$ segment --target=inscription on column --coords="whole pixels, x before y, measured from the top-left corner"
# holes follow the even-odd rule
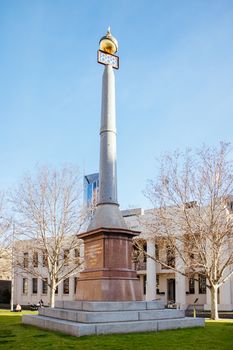
[[[85,254],[86,267],[89,269],[93,268],[102,267],[103,253],[102,242],[100,241],[96,241],[98,242],[92,242],[88,244],[87,243]]]

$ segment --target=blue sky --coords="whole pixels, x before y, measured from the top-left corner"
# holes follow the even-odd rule
[[[118,163],[118,192],[121,208],[142,206],[149,207],[142,192],[145,188],[147,179],[153,178],[157,166],[156,159],[164,152],[179,148],[198,147],[203,144],[216,145],[222,140],[232,142],[233,132],[233,2],[224,0],[179,0],[143,1],[119,0],[115,2],[96,0],[0,0],[0,137],[1,189],[12,188],[25,173],[34,169],[35,165],[53,165],[74,164],[87,173],[98,172],[99,150],[99,134],[102,66],[96,63],[96,53],[100,37],[104,35],[109,24],[119,43],[120,70],[116,72],[117,96]]]

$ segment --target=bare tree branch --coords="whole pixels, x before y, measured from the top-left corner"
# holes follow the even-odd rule
[[[229,158],[231,147],[226,143],[221,143],[219,149],[204,147],[196,151],[187,150],[185,153],[177,152],[171,155],[166,155],[161,159],[159,175],[153,180],[148,183],[146,194],[153,204],[154,208],[152,221],[145,224],[150,236],[156,240],[160,237],[166,240],[173,248],[176,253],[182,260],[186,275],[196,271],[206,277],[211,292],[212,302],[212,318],[217,318],[217,289],[232,275],[233,253],[233,162]],[[159,263],[165,266],[163,262],[156,259]],[[181,242],[183,249],[179,250]],[[179,270],[181,274],[185,272]],[[177,271],[176,267],[172,270]]]
[[[17,238],[25,241],[17,241],[17,257],[15,258],[18,268],[44,280],[48,278],[47,284],[50,288],[50,304],[53,308],[56,287],[65,279],[79,272],[82,266],[83,262],[80,256],[80,246],[81,242],[78,238],[78,234],[87,220],[88,210],[82,206],[82,178],[76,169],[67,167],[60,170],[56,170],[45,167],[39,170],[35,176],[26,176],[14,194],[12,199],[17,219]]]

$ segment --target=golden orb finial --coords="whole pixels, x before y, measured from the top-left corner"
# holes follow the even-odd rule
[[[109,26],[106,35],[100,39],[99,46],[100,44],[100,50],[111,54],[115,54],[118,50],[118,43],[116,39],[116,38],[113,37],[110,31],[110,27]]]

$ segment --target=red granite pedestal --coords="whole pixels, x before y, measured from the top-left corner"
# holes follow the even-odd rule
[[[139,280],[133,267],[132,260],[132,238],[140,233],[139,232],[126,229],[101,228],[99,229],[87,232],[79,236],[84,242],[85,268],[78,279],[77,286],[76,300],[91,301],[133,301],[142,300],[142,295]]]

